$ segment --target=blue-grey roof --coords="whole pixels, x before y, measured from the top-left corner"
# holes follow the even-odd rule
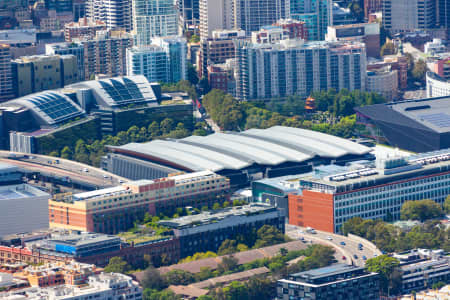
[[[193,136],[178,140],[157,140],[143,144],[133,143],[117,147],[109,147],[117,152],[125,152],[131,155],[145,156],[149,159],[172,164],[187,170],[196,171],[204,170],[219,171],[225,169],[232,169],[236,170],[245,168],[255,164],[264,165],[278,165],[291,162],[296,163],[306,161],[317,156],[329,158],[338,158],[347,155],[363,155],[370,152],[369,148],[347,140],[321,133],[295,128],[278,126],[263,130],[252,129],[239,133],[216,133],[205,137]]]
[[[29,95],[6,102],[5,105],[13,105],[18,104],[27,107],[38,120],[41,125],[54,125],[74,118],[85,114],[84,110],[74,102],[67,96],[57,91],[47,91]]]

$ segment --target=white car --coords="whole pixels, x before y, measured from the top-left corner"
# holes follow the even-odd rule
[[[303,230],[299,230],[298,233],[300,234],[304,234],[304,231]]]
[[[329,241],[333,240],[331,236],[329,236],[328,235],[327,240],[331,240]]]

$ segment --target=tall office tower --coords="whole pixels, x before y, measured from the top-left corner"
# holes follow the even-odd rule
[[[304,43],[300,40],[283,40],[276,44],[255,44],[240,42],[236,50],[236,83],[237,97],[241,100],[255,100],[282,97],[293,95],[308,97],[312,91],[327,90],[332,88],[338,91],[342,89],[365,91],[366,65],[366,54],[365,45],[361,43],[328,42],[320,41]]]
[[[77,21],[85,16],[86,8],[86,1],[84,0],[73,0],[73,11],[74,21]]]
[[[146,46],[151,45],[152,37],[178,35],[178,30],[177,22],[178,20],[178,12],[174,0],[133,0],[132,6],[133,16],[133,25],[136,36],[136,46]]]
[[[381,12],[382,10],[382,0],[364,0],[364,10],[365,18],[368,18],[369,14],[371,14],[377,12]]]
[[[244,1],[240,0],[233,0],[234,27],[247,31],[245,32],[250,36],[252,31],[257,31],[261,29],[261,27],[273,24],[279,19],[285,18],[289,18],[290,11],[289,8],[290,0],[264,0],[252,1],[248,0]]]
[[[383,27],[393,33],[416,30],[417,29],[430,29],[435,27],[436,23],[436,0],[383,0]]]
[[[450,1],[446,0],[437,0],[437,4],[436,11],[438,12],[436,18],[437,27],[444,28],[448,29],[447,30],[447,39],[449,39],[450,37]]]
[[[95,21],[102,21],[106,24],[108,29],[114,29],[119,28],[127,31],[131,31],[132,27],[131,16],[131,0],[87,0],[86,5],[86,17],[87,17]]]
[[[212,33],[214,30],[227,29],[232,29],[234,25],[233,24],[233,0],[200,0],[199,6],[200,22],[200,39],[207,39],[212,37]]]
[[[327,31],[327,27],[333,24],[332,17],[333,19],[332,8],[332,0],[290,0],[290,10],[291,18],[293,19],[302,21],[306,23],[306,27],[308,30],[308,40],[324,40]]]
[[[13,98],[13,85],[11,63],[11,59],[10,46],[5,44],[0,44],[0,101],[5,101]]]
[[[185,26],[198,25],[199,21],[199,4],[200,0],[176,0],[178,9],[179,10],[180,20]]]

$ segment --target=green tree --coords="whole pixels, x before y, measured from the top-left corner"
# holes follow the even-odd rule
[[[59,155],[58,151],[53,151],[48,154],[50,155],[48,156],[59,157]]]
[[[448,196],[447,196],[445,201],[443,205],[444,212],[447,214],[450,214],[450,195]]]
[[[160,124],[160,127],[163,134],[167,134],[174,129],[174,124],[173,120],[169,118],[165,118]]]
[[[109,261],[108,265],[105,267],[104,271],[108,273],[120,273],[124,274],[130,270],[130,267],[126,261],[124,261],[122,257],[112,257]]]
[[[414,64],[414,67],[412,71],[412,75],[415,80],[423,82],[424,80],[425,82],[425,77],[427,70],[427,66],[425,61],[421,59]]]
[[[160,127],[158,123],[155,121],[153,121],[148,127],[147,131],[149,135],[153,138],[161,135]]]
[[[282,243],[286,241],[286,238],[283,233],[281,233],[278,229],[273,226],[267,225],[263,225],[257,232],[257,238],[258,238],[253,248],[258,248],[270,246],[276,244]]]
[[[418,220],[422,222],[426,220],[441,217],[443,213],[442,209],[439,204],[429,199],[424,200],[414,201],[406,201],[402,206],[400,214],[401,214],[401,219],[406,220]]]
[[[393,271],[399,266],[399,261],[392,257],[386,255],[382,255],[377,257],[366,260],[366,267],[368,271],[372,272],[376,272],[380,274],[381,284],[382,289],[384,293],[390,295],[390,290],[395,288],[392,283],[396,281],[394,275],[399,275]]]
[[[199,81],[196,69],[195,68],[191,63],[188,63],[187,66],[187,79],[191,84],[196,85],[198,82]]]
[[[193,34],[189,40],[189,43],[198,43],[200,42],[200,38],[199,36],[194,34],[194,36]]]
[[[236,240],[225,239],[220,246],[217,253],[220,255],[232,254],[239,251],[237,249],[237,244]]]
[[[212,208],[213,210],[217,210],[221,209],[221,207],[219,203],[217,202],[215,203],[214,203]]]
[[[65,159],[72,159],[73,153],[71,149],[69,148],[71,147],[65,146],[61,151],[61,157]]]
[[[219,263],[217,268],[220,273],[224,273],[226,272],[233,271],[237,268],[238,264],[238,260],[234,257],[231,255],[229,256],[225,256],[223,257],[221,262]]]
[[[144,270],[142,275],[141,284],[144,289],[150,289],[161,290],[166,287],[167,287],[167,283],[161,275],[159,271],[152,266],[151,266]]]
[[[181,296],[175,294],[175,293],[168,289],[161,291],[156,290],[147,288],[146,290],[145,288],[143,295],[144,300],[182,300]]]
[[[194,274],[190,272],[182,270],[176,270],[176,269],[170,271],[163,275],[164,281],[169,285],[187,285],[194,282],[195,280]]]
[[[438,290],[445,286],[446,284],[445,282],[441,281],[438,282],[433,284],[432,287],[433,290]]]

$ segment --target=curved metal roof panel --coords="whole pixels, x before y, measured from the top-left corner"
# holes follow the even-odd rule
[[[294,134],[298,136],[309,138],[335,146],[345,150],[350,154],[362,155],[370,152],[371,150],[367,147],[353,142],[346,139],[323,133],[304,129],[291,127],[275,126],[268,129],[268,131],[277,132],[286,132]]]
[[[152,143],[170,148],[183,153],[188,153],[194,155],[194,156],[219,165],[222,166],[222,169],[241,169],[249,166],[253,164],[253,161],[240,159],[234,156],[219,152],[210,150],[210,149],[199,146],[187,144],[181,142],[160,140],[156,140]],[[204,168],[206,169],[213,170],[210,168]]]
[[[291,132],[277,131],[273,131],[257,129],[252,129],[242,133],[247,135],[261,138],[272,142],[277,143],[295,148],[300,149],[306,153],[310,153],[311,155],[315,155],[334,158],[340,157],[348,154],[344,149],[340,148],[328,143],[317,140],[313,138],[300,136],[295,134]]]
[[[198,145],[202,145],[215,148],[218,151],[226,150],[228,152],[235,153],[259,164],[276,165],[291,161],[300,162],[311,158],[310,155],[285,147],[259,139],[245,136],[238,134],[232,134],[217,133],[204,137],[199,137],[193,136],[182,140]]]

